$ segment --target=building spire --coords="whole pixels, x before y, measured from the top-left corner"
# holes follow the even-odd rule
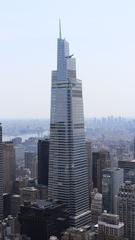
[[[61,40],[61,20],[59,18],[59,37]]]

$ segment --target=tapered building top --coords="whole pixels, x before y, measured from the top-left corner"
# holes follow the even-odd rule
[[[59,38],[60,40],[62,35],[61,34],[61,19],[59,19]]]

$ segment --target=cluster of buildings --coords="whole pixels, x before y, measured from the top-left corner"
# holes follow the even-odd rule
[[[135,240],[135,160],[128,158],[124,160],[121,157],[122,153],[118,150],[118,157],[115,163],[109,150],[103,147],[96,151],[90,141],[85,139],[82,87],[81,80],[78,79],[76,73],[76,62],[74,57],[69,52],[69,45],[67,41],[61,37],[61,26],[57,43],[57,70],[52,72],[51,103],[50,137],[42,139],[31,138],[23,143],[21,138],[16,138],[9,142],[2,142],[2,128],[0,125],[0,227],[0,240],[8,239],[23,240],[91,240],[121,240],[126,239],[131,240]]]

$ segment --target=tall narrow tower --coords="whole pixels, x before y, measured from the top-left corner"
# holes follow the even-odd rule
[[[89,198],[88,187],[88,175],[86,153],[86,148],[84,128],[84,117],[83,108],[82,89],[82,85],[81,81],[76,78],[76,65],[75,58],[69,54],[69,45],[67,41],[61,37],[61,27],[60,25],[59,37],[57,41],[57,70],[52,72],[51,104],[50,136],[49,169],[49,197],[55,199],[63,201],[66,205],[69,212],[70,220],[70,226],[80,227],[81,226],[90,223]]]

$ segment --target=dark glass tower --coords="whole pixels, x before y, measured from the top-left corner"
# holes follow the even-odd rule
[[[65,204],[61,203],[58,201],[52,201],[38,200],[33,203],[31,203],[25,202],[24,205],[21,205],[20,210],[18,217],[18,219],[20,223],[20,231],[22,235],[27,235],[25,236],[30,237],[31,240],[47,240],[51,239],[49,237],[53,235],[57,236],[59,240],[60,239],[63,232],[69,227],[68,224],[68,217],[67,213],[65,209]]]
[[[45,139],[43,140],[39,140],[38,143],[38,184],[40,184],[48,186],[48,173],[49,169],[48,171],[49,157],[49,139]]]
[[[61,38],[61,27],[59,37],[57,41],[57,70],[52,72],[51,106],[50,135],[49,169],[49,197],[55,199],[63,201],[66,205],[69,212],[71,226],[79,227],[86,224],[90,223],[89,199],[88,186],[88,175],[86,153],[86,148],[84,128],[84,115],[83,110],[82,87],[82,82],[76,78],[76,64],[75,59],[69,52],[69,45],[66,40]]]

